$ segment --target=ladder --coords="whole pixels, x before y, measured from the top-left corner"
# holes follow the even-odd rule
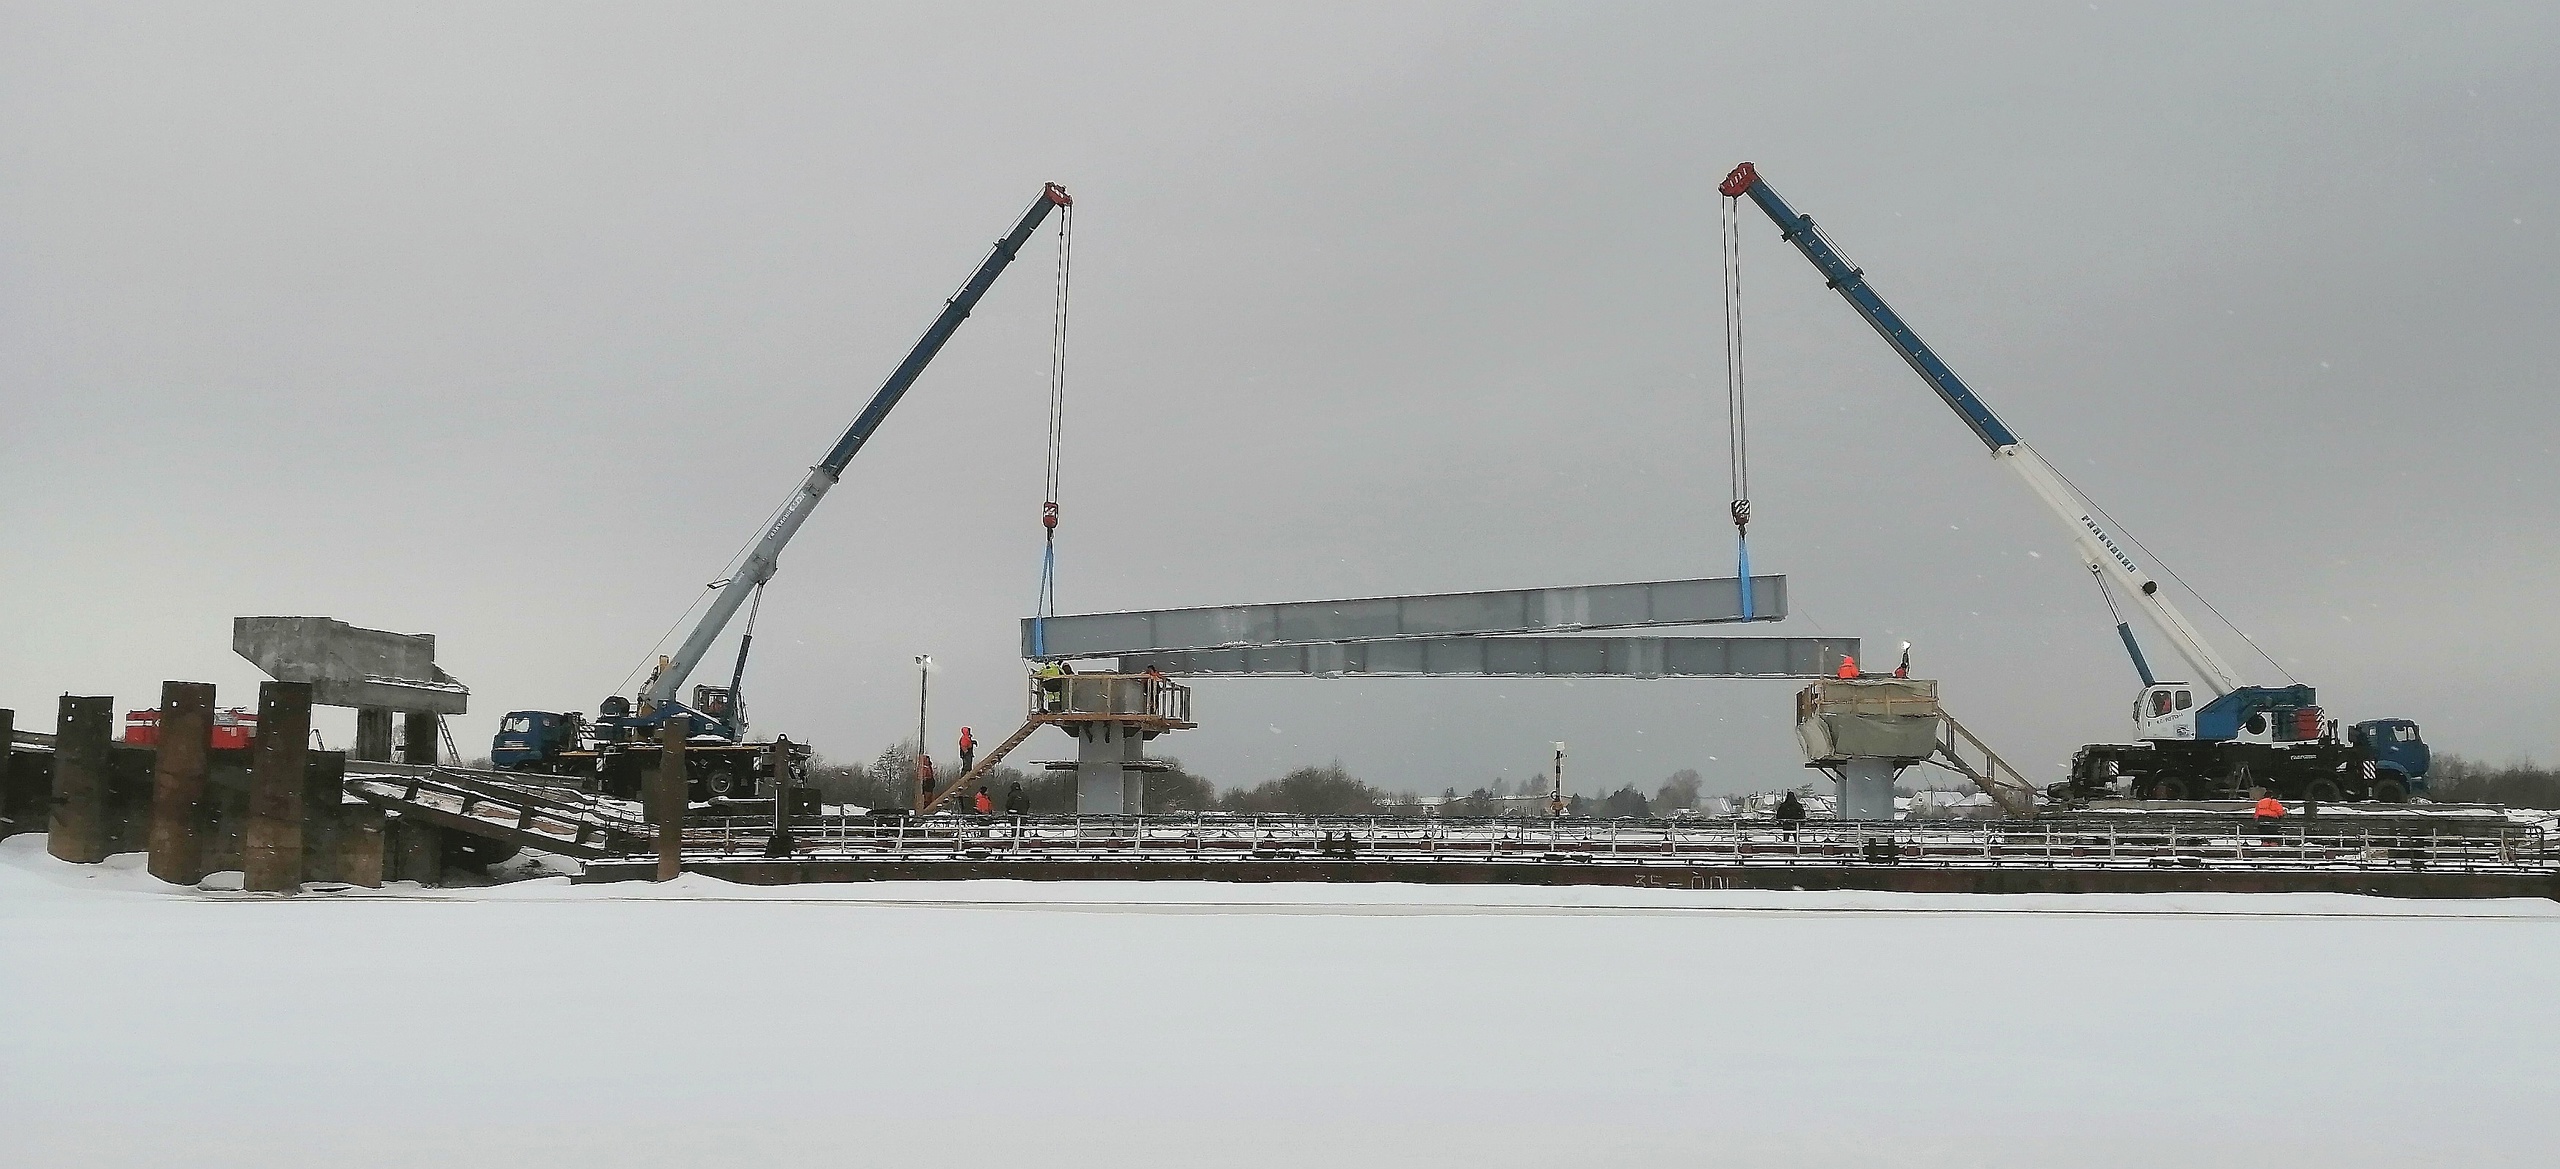
[[[957,777],[947,786],[924,802],[918,810],[919,815],[930,814],[955,793],[971,787],[979,777],[993,768],[1012,750],[1025,741],[1040,727],[1048,725],[1048,721],[1035,716],[973,767]]]
[[[1967,777],[2000,807],[2005,816],[2014,819],[2028,819],[2035,815],[2037,791],[2034,785],[1942,708],[1939,712],[1942,727],[1935,753],[1955,770]],[[1958,752],[1958,739],[1982,755],[1984,762],[1978,770]]]

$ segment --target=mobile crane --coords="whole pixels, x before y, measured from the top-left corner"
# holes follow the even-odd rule
[[[1730,172],[1717,189],[1726,199],[1750,198],[1828,282],[1959,416],[2001,465],[2011,470],[2070,533],[2075,549],[2110,601],[2120,592],[2147,616],[2200,681],[2157,678],[2128,622],[2120,619],[2116,629],[2144,686],[2134,710],[2138,744],[2090,744],[2076,752],[2067,781],[2048,790],[2056,799],[2128,795],[2168,799],[2239,795],[2261,786],[2285,798],[2402,800],[2423,789],[2430,758],[2415,723],[2400,718],[2356,723],[2342,740],[2335,721],[2325,721],[2312,686],[2249,686],[2137,563],[2105,517],[2041,456],[2018,438],[1907,325],[1807,217],[1791,209],[1747,161]]]
[[[1052,211],[1071,208],[1073,200],[1063,186],[1049,183],[930,325],[824,458],[811,470],[754,545],[736,574],[718,585],[720,591],[673,655],[661,658],[635,699],[609,695],[592,721],[574,712],[518,711],[506,715],[492,745],[491,763],[498,768],[595,776],[604,794],[634,799],[659,752],[654,737],[669,721],[682,721],[689,741],[686,751],[689,796],[694,802],[752,792],[757,775],[766,773],[769,744],[744,743],[745,719],[739,688],[752,629],[752,616],[729,687],[696,686],[691,704],[676,701],[676,695],[741,606],[775,574],[780,554],[888,415]],[[808,748],[795,743],[794,750],[804,758]]]

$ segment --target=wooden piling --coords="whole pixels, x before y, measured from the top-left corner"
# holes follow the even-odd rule
[[[302,834],[302,880],[346,882],[352,879],[340,872],[340,835],[344,812],[344,752],[310,751],[307,760]]]
[[[685,749],[689,719],[680,716],[663,723],[661,731],[661,753],[658,766],[651,776],[648,795],[650,818],[658,834],[657,881],[669,881],[680,875],[682,835],[688,794]]]
[[[205,683],[166,681],[162,689],[148,839],[148,871],[160,880],[183,885],[195,885],[206,875],[202,835],[211,818],[205,795],[216,687]]]
[[[385,814],[379,807],[350,805],[344,808],[340,820],[335,871],[337,880],[362,887],[377,888],[383,883],[385,871]]]
[[[20,810],[16,797],[14,739],[14,709],[0,707],[0,838],[32,828],[19,822]]]
[[[48,850],[55,858],[75,863],[99,863],[107,858],[106,807],[109,763],[108,746],[113,720],[113,697],[77,697],[65,695],[59,701],[55,747],[53,801],[48,826]]]
[[[257,732],[254,742],[243,887],[250,891],[290,891],[299,887],[302,867],[302,840],[312,685],[308,683],[269,681],[261,684]]]
[[[390,821],[386,833],[385,847],[387,879],[411,881],[432,886],[440,881],[442,869],[442,831],[429,823],[404,817]]]

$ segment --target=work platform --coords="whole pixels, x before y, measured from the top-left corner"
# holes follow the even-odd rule
[[[1077,774],[1078,810],[1085,813],[1143,813],[1143,773],[1162,768],[1143,756],[1143,743],[1169,731],[1193,729],[1191,688],[1155,673],[1063,673],[1030,678],[1026,722],[997,748],[938,792],[920,795],[917,812],[928,815],[962,792],[972,790],[983,777],[1042,727],[1055,726],[1078,739],[1078,759],[1071,765]]]

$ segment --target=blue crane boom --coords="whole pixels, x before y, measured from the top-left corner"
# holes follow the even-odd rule
[[[1992,451],[2016,444],[2019,440],[1868,284],[1862,271],[1850,265],[1820,233],[1811,218],[1795,212],[1757,173],[1753,163],[1739,165],[1718,188],[1725,197],[1749,197],[1781,229],[1781,239],[1792,244],[1825,275],[1829,287],[1838,291],[1907,363],[1953,408]]]
[[[651,678],[640,697],[643,714],[671,700],[750,593],[773,576],[782,550],[853,459],[1053,209],[1071,207],[1072,199],[1063,187],[1050,182],[944,308],[824,458],[811,471],[682,644]]]
[[[1718,187],[1726,198],[1749,197],[1781,230],[1782,238],[1796,247],[1879,334],[1963,420],[2002,465],[2009,467],[2065,525],[2086,566],[2104,583],[2111,580],[2149,616],[2176,649],[2197,671],[2200,682],[2218,696],[2243,688],[2242,679],[2131,556],[2129,546],[2063,476],[2015,435],[1900,317],[1867,282],[1862,271],[1845,261],[1808,217],[1793,211],[1748,161],[1736,167]],[[2117,629],[2146,686],[2156,681],[2128,625],[2120,622]]]

